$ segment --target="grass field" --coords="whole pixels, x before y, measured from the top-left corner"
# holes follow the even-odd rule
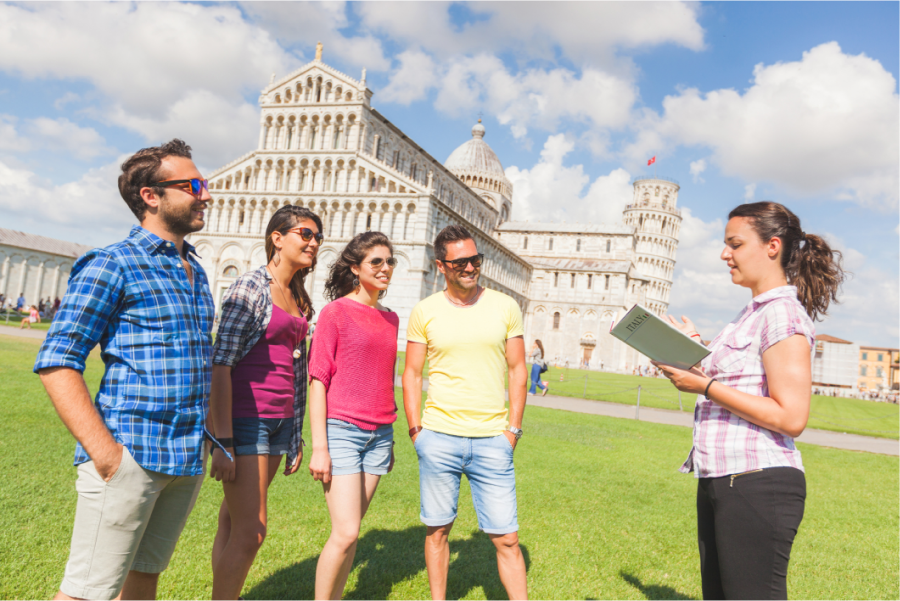
[[[701,597],[694,518],[695,480],[676,471],[691,445],[689,429],[534,408],[526,410],[525,435],[516,453],[520,535],[528,566],[530,592],[533,598],[579,598],[684,599]],[[0,598],[48,598],[56,592],[66,562],[75,502],[72,439],[58,419],[31,368],[38,341],[0,336],[0,593]],[[808,476],[807,510],[792,555],[789,590],[793,598],[898,598],[900,570],[898,531],[898,458],[801,445]],[[415,454],[404,433],[407,427],[402,415],[394,430],[398,433],[397,462],[394,472],[384,478],[364,525],[355,566],[345,593],[351,599],[428,598],[428,588],[422,553],[424,529],[418,520],[418,484]],[[312,598],[316,559],[329,533],[329,524],[321,488],[309,478],[305,461],[300,473],[288,478],[279,475],[271,488],[269,533],[242,593],[247,598]],[[171,564],[160,583],[160,598],[210,598],[211,584],[209,557],[222,487],[207,480]],[[468,489],[464,483],[458,521],[451,536],[450,598],[506,598],[497,575],[492,544],[478,531]],[[103,369],[95,353],[85,377],[95,391]]]

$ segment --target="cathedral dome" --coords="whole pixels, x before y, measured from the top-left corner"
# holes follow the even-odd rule
[[[472,139],[466,142],[453,151],[444,164],[446,168],[457,175],[464,172],[469,173],[481,173],[505,179],[504,170],[498,157],[490,147],[483,139],[485,134],[485,129],[480,120],[472,129]]]

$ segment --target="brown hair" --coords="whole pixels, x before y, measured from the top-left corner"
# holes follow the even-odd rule
[[[542,358],[544,357],[546,353],[542,344],[541,340],[537,339],[535,339],[535,343],[539,348],[540,349],[542,354]]]
[[[309,209],[292,205],[285,205],[277,210],[272,216],[266,229],[265,240],[265,247],[268,264],[273,259],[276,249],[271,235],[276,231],[284,235],[300,221],[309,220],[314,222],[321,233],[323,228],[321,219]],[[304,286],[304,280],[307,274],[315,269],[318,260],[314,258],[311,267],[298,270],[292,278],[289,286],[295,301],[307,320],[311,320],[315,313],[309,296]]]
[[[798,288],[798,298],[808,314],[813,320],[826,315],[831,302],[838,303],[837,295],[845,278],[845,272],[842,268],[842,254],[836,250],[832,250],[827,242],[819,236],[805,233],[801,228],[799,217],[779,203],[764,201],[739,205],[728,214],[729,219],[737,217],[750,218],[751,227],[765,244],[777,236],[782,244],[780,263],[788,282]]]
[[[448,243],[464,240],[475,240],[470,232],[464,227],[460,225],[450,225],[442,229],[438,234],[434,242],[434,252],[436,260],[445,260]]]
[[[143,220],[148,207],[140,195],[140,190],[145,187],[151,187],[156,195],[161,196],[166,193],[164,187],[150,185],[161,180],[160,169],[163,159],[170,156],[192,159],[191,148],[183,141],[176,138],[161,146],[141,149],[124,162],[121,166],[122,172],[117,180],[120,194],[139,221]]]
[[[393,247],[388,237],[384,233],[371,231],[358,234],[344,247],[335,263],[330,266],[330,272],[324,287],[324,294],[329,301],[333,301],[352,292],[356,287],[353,282],[358,277],[351,271],[351,266],[359,266],[373,247],[380,246],[387,247],[393,256]],[[383,296],[386,291],[382,291],[379,296]]]

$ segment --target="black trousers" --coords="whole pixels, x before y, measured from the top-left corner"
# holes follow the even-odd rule
[[[697,497],[698,537],[704,599],[787,599],[787,572],[792,544],[803,517],[806,493],[806,483],[803,471],[789,467],[777,467],[732,476],[699,479]]]

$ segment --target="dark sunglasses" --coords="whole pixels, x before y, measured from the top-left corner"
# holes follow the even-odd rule
[[[161,186],[166,187],[181,184],[190,184],[190,193],[195,196],[200,196],[203,190],[208,190],[208,180],[196,178],[191,179],[171,180],[162,181],[150,184],[154,186]]]
[[[449,263],[455,271],[464,271],[468,264],[471,263],[473,268],[477,269],[481,266],[484,256],[483,252],[470,257],[451,260],[440,260],[445,264]]]
[[[398,260],[393,257],[387,258],[389,259],[376,258],[370,261],[364,262],[369,264],[373,269],[378,270],[385,263],[387,263],[387,266],[393,269],[398,264]]]
[[[301,236],[302,240],[309,242],[312,238],[316,239],[317,243],[321,245],[324,239],[324,234],[320,233],[316,233],[312,230],[308,228],[293,228],[288,230],[284,233],[290,232],[294,232]]]

